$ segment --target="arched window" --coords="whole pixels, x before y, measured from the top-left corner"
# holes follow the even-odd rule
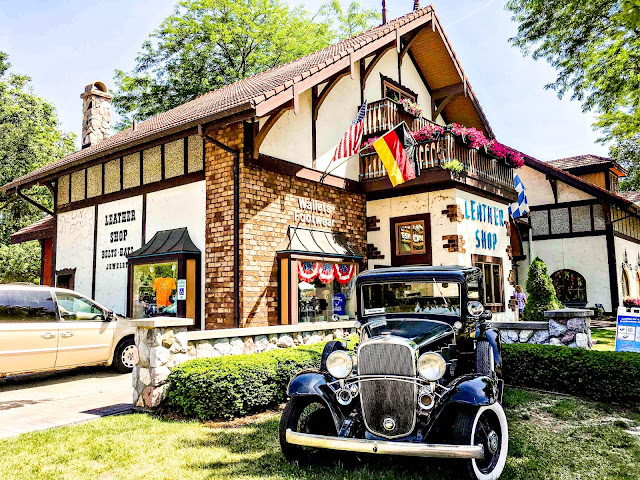
[[[561,303],[568,306],[576,306],[581,307],[587,305],[587,298],[586,281],[582,275],[575,271],[567,269],[555,271],[551,276],[556,292],[556,294]]]
[[[630,282],[629,276],[627,270],[623,268],[622,273],[622,292],[623,298],[631,297]]]

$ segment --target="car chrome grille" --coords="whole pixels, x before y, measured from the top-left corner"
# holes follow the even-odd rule
[[[367,428],[373,434],[388,438],[397,438],[410,434],[415,426],[416,414],[417,390],[416,384],[404,381],[394,380],[392,376],[416,377],[416,362],[414,350],[408,344],[373,340],[360,346],[358,353],[358,375],[385,375],[389,378],[377,380],[368,380],[360,382],[360,396],[364,420]],[[388,429],[389,425],[393,425],[393,429]]]

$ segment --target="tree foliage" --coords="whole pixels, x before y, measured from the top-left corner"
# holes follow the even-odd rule
[[[528,296],[524,311],[524,319],[527,321],[544,321],[544,311],[562,308],[563,306],[557,297],[553,283],[548,273],[546,264],[537,256],[529,267],[526,285],[526,289]]]
[[[10,64],[6,53],[0,52],[0,185],[3,185],[44,165],[60,158],[74,150],[74,136],[60,130],[55,110],[52,105],[34,94],[29,87],[30,77],[9,72]],[[9,236],[19,229],[43,217],[43,212],[14,195],[0,194],[0,275],[0,281],[31,281],[39,275],[39,249],[29,246],[9,245],[10,241]],[[51,209],[53,199],[45,187],[35,187],[24,193]],[[14,269],[16,274],[10,274],[10,269]]]
[[[628,171],[628,175],[620,182],[620,190],[626,191],[640,190],[640,132],[632,138],[622,140],[610,149],[609,155]]]
[[[352,0],[349,4],[346,9],[342,8],[340,0],[331,0],[320,7],[319,14],[327,19],[331,23],[337,23],[337,27],[333,27],[340,39],[347,39],[372,27],[381,20],[381,15],[377,10],[365,8],[358,0]]]
[[[505,8],[513,13],[512,17],[519,25],[517,35],[510,40],[526,54],[531,54],[534,59],[544,58],[559,71],[556,80],[545,87],[556,91],[560,97],[571,93],[571,98],[582,102],[584,111],[593,110],[599,114],[595,125],[602,133],[600,141],[620,141],[631,138],[640,131],[640,0],[519,0],[508,0]]]
[[[173,11],[143,44],[132,73],[116,70],[115,79],[117,90],[113,103],[119,114],[144,119],[175,107],[213,90],[316,51],[330,44],[334,36],[326,22],[315,22],[307,10],[301,7],[291,8],[281,0],[180,0]]]

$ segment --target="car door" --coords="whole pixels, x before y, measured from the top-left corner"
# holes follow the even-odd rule
[[[27,287],[17,286],[13,288],[0,288],[0,373],[7,374],[52,369],[55,365],[58,342],[58,325],[53,297],[50,289],[42,287]]]
[[[55,294],[60,318],[58,352],[56,363],[57,368],[99,363],[105,362],[109,359],[114,338],[115,322],[108,321],[106,311],[100,306],[85,297],[72,292],[56,290]]]

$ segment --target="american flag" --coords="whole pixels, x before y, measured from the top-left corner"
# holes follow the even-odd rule
[[[348,130],[344,135],[335,151],[332,161],[348,158],[358,153],[359,151],[363,135],[364,127],[364,121],[366,110],[367,101],[365,100],[358,113]]]

